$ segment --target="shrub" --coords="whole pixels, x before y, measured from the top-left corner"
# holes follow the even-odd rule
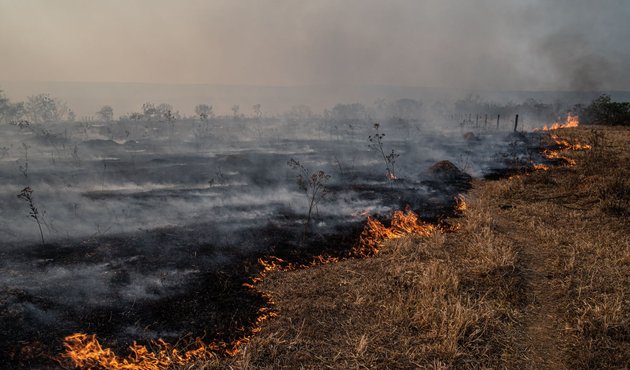
[[[579,109],[580,122],[588,124],[621,125],[630,125],[630,102],[613,102],[610,96],[603,94],[592,101],[590,105]]]

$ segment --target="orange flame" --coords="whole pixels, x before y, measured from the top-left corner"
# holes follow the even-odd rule
[[[93,369],[93,368],[131,370],[157,370],[176,365],[185,365],[195,361],[207,361],[216,359],[216,354],[221,348],[216,344],[207,345],[200,340],[196,340],[196,348],[188,351],[180,351],[169,344],[160,339],[151,343],[156,349],[151,351],[145,346],[134,343],[129,347],[131,353],[126,357],[117,356],[110,348],[103,348],[95,336],[81,333],[76,333],[65,338],[65,344],[66,352],[61,356],[72,361],[74,367]]]
[[[463,194],[458,194],[455,198],[455,211],[461,213],[462,213],[468,209],[468,204],[467,206],[466,200]]]
[[[430,235],[435,229],[434,225],[427,224],[421,221],[416,213],[410,210],[404,211],[395,211],[393,214],[390,227],[386,227],[379,221],[371,217],[368,217],[366,226],[360,236],[358,245],[353,249],[353,254],[357,256],[367,256],[377,254],[381,247],[384,240],[397,239],[409,234],[416,234],[426,236]]]
[[[560,160],[565,161],[567,165],[572,167],[576,165],[576,161],[573,159],[565,157],[561,155],[560,155],[558,151],[546,150],[544,152],[543,150],[543,155],[548,159],[556,159]]]
[[[565,122],[564,123],[556,122],[554,123],[550,126],[545,125],[542,129],[535,129],[535,131],[540,131],[538,130],[546,131],[555,130],[565,128],[571,128],[578,127],[579,125],[579,119],[577,115],[573,115],[569,113]]]
[[[563,149],[578,150],[590,150],[592,147],[588,144],[572,143],[565,139],[561,138],[556,135],[549,135],[550,138],[554,143],[555,144],[559,146]]]

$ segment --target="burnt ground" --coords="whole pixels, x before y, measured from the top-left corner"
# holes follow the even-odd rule
[[[180,282],[181,286],[159,299],[141,299],[98,307],[60,303],[26,291],[14,290],[6,291],[0,299],[0,325],[3,329],[0,345],[0,351],[6,355],[4,364],[6,368],[56,367],[55,362],[47,359],[63,351],[62,338],[76,332],[95,333],[103,345],[125,355],[132,340],[145,345],[154,336],[185,346],[186,341],[199,337],[207,341],[230,342],[247,335],[265,301],[260,295],[242,285],[260,271],[259,258],[272,255],[296,264],[304,264],[321,255],[337,257],[346,256],[356,243],[365,223],[361,216],[349,221],[345,218],[324,220],[333,227],[314,228],[304,234],[303,223],[294,223],[300,217],[288,211],[258,227],[250,227],[233,240],[254,241],[263,248],[253,246],[249,249],[229,249],[217,240],[213,224],[199,224],[104,237],[96,237],[82,241],[80,245],[58,243],[39,245],[4,253],[4,257],[16,263],[33,263],[35,269],[45,270],[50,267],[71,266],[86,260],[95,265],[104,264],[110,266],[109,284],[122,287],[130,283],[130,276],[135,273],[145,273],[162,268],[195,270],[194,277]],[[401,209],[411,205],[428,220],[436,222],[452,213],[454,196],[470,188],[471,177],[453,171],[446,173],[436,173],[433,179],[422,183],[438,192],[440,197],[428,198],[419,195],[414,185],[401,180],[393,184],[380,186],[352,185],[352,192],[362,199],[383,201]],[[43,320],[31,317],[38,312],[56,312],[55,320]],[[124,332],[131,323],[142,332]],[[156,296],[168,289],[156,286]],[[37,307],[38,311],[29,311],[29,307]],[[384,221],[386,216],[376,216]],[[117,297],[107,297],[115,302]]]
[[[42,291],[14,288],[3,291],[0,297],[0,324],[3,328],[0,343],[4,366],[10,368],[57,367],[49,358],[62,351],[62,337],[77,332],[96,334],[102,344],[124,354],[130,342],[148,343],[152,339],[160,338],[185,345],[186,339],[200,337],[207,341],[215,340],[228,342],[246,335],[264,302],[262,297],[241,285],[259,272],[258,258],[273,255],[294,263],[309,263],[315,255],[345,256],[355,244],[364,224],[363,219],[328,213],[318,217],[305,236],[302,216],[283,204],[273,204],[274,216],[241,221],[238,225],[197,222],[181,226],[149,228],[133,232],[98,234],[88,238],[60,240],[42,245],[6,244],[2,257],[16,266],[41,275],[41,280],[58,279],[55,291]],[[455,196],[470,189],[471,177],[447,167],[429,169],[414,181],[398,180],[388,183],[379,176],[367,179],[364,173],[353,174],[349,169],[343,172],[350,180],[330,184],[330,205],[345,197],[363,204],[378,203],[395,209],[412,208],[427,221],[438,222],[451,215]],[[82,193],[84,198],[92,200],[131,200],[141,204],[163,199],[188,199],[190,192],[203,193],[209,191],[207,187],[186,189],[167,189],[123,194],[104,190]],[[498,167],[489,169],[487,173],[498,173],[515,163],[524,168],[542,147],[524,134],[507,138],[515,142],[510,150],[491,160]],[[286,156],[271,155],[271,159],[255,162],[251,156],[230,155],[217,159],[222,163],[231,161],[234,168],[244,161],[254,167]],[[118,166],[129,176],[138,171],[149,171],[146,176],[158,176],[158,171],[134,166],[131,170],[116,161],[103,164],[105,170]],[[84,265],[91,270],[102,271],[102,281],[91,281],[81,270]],[[160,165],[169,164],[164,170],[172,172],[185,157],[159,161]],[[269,173],[256,179],[264,185],[277,185],[277,175]],[[247,212],[248,206],[236,204],[226,211]],[[481,141],[467,144],[482,153]],[[194,156],[191,160],[195,168],[201,168],[200,158]],[[65,281],[78,282],[80,289],[64,285]],[[386,213],[379,213],[376,218],[387,219]],[[193,176],[192,182],[203,180]]]

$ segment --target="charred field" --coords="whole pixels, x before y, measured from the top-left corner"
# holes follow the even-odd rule
[[[361,249],[361,239],[369,219],[389,224],[393,211],[410,209],[427,222],[449,228],[448,218],[457,216],[458,197],[471,189],[472,177],[500,178],[533,170],[535,165],[565,164],[566,159],[544,154],[563,146],[543,132],[529,133],[475,128],[475,135],[462,123],[439,129],[421,122],[397,120],[376,126],[370,121],[337,122],[321,119],[290,121],[279,119],[218,119],[204,120],[30,125],[10,127],[3,139],[3,155],[0,161],[2,239],[2,254],[0,290],[0,351],[6,368],[50,368],[79,366],[64,356],[64,338],[79,332],[96,336],[102,346],[124,356],[132,343],[150,346],[161,339],[177,350],[195,349],[197,337],[220,353],[235,351],[230,345],[250,337],[257,328],[261,308],[269,307],[269,298],[246,285],[265,268],[258,261],[273,257],[290,266],[308,265],[319,259],[346,259]],[[321,194],[310,193],[318,183],[307,182],[320,172]],[[16,195],[28,188],[32,198],[27,202]],[[376,143],[371,138],[386,132]]]

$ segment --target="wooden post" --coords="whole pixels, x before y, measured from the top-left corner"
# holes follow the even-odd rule
[[[515,119],[514,132],[518,131],[517,130],[519,116],[520,115],[516,114]]]
[[[500,125],[500,114],[498,114],[497,117],[497,130],[499,129]]]
[[[487,129],[488,117],[487,113],[486,115],[485,113],[484,128],[485,129]]]

